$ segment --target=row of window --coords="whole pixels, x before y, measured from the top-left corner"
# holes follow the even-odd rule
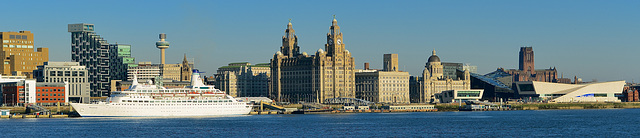
[[[37,94],[37,96],[64,96],[64,94],[54,94],[56,93],[50,94],[46,93],[42,94],[38,93],[40,94]]]
[[[65,90],[61,89],[37,89],[37,92],[62,92]]]
[[[10,35],[9,39],[28,39],[28,36],[26,35]]]
[[[205,101],[201,100],[195,101],[191,100],[185,101],[165,100],[157,100],[153,101],[145,100],[122,100],[123,104],[125,102],[145,103],[210,103],[227,102],[233,102],[230,100],[207,100]]]
[[[37,98],[37,101],[61,101],[65,99],[62,98]]]
[[[3,45],[3,47],[14,48],[34,48],[34,46],[32,45]]]

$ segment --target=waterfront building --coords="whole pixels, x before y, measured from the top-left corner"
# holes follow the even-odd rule
[[[264,97],[268,96],[269,86],[270,72],[270,68],[269,63],[264,63],[253,65],[247,62],[241,62],[237,63],[229,63],[228,66],[219,67],[215,76],[215,87],[221,90],[234,97]]]
[[[514,93],[511,88],[512,84],[512,76],[509,74],[501,70],[496,71],[492,72],[485,75],[482,75],[474,73],[470,73],[471,83],[471,89],[483,89],[484,91],[482,96],[482,100],[486,100],[494,102],[499,102],[501,98],[503,102],[506,101],[510,98],[514,97]]]
[[[434,105],[393,105],[389,106],[381,106],[381,108],[386,110],[403,111],[407,111],[424,110],[433,111],[437,111],[437,107],[436,109]]]
[[[410,76],[408,72],[400,71],[398,69],[398,54],[384,54],[383,63],[383,70],[368,69],[368,63],[365,63],[365,70],[355,70],[355,75],[356,97],[358,99],[366,100],[371,102],[380,103],[410,103],[409,84],[409,80]]]
[[[49,60],[49,53],[48,48],[37,48],[34,52],[34,35],[29,31],[21,31],[17,32],[0,32],[0,50],[1,51],[0,55],[3,59],[4,66],[0,68],[0,72],[2,75],[6,75],[27,76],[27,78],[33,78],[32,71],[36,69],[36,68]]]
[[[38,69],[33,71],[37,82],[52,83],[63,83],[68,82],[69,86],[69,92],[68,96],[70,101],[76,103],[86,103],[90,102],[90,85],[88,81],[88,72],[86,66],[82,66],[77,62],[45,62],[43,66],[38,66]]]
[[[557,71],[555,67],[547,69],[535,69],[534,54],[532,47],[521,47],[519,54],[519,69],[508,69],[500,68],[498,69],[513,75],[513,82],[520,81],[532,81],[553,82],[557,82]]]
[[[138,65],[136,64],[135,63],[135,58],[131,56],[131,45],[123,44],[119,44],[115,43],[117,44],[110,44],[109,47],[110,59],[110,63],[111,63],[109,71],[110,71],[110,80],[125,80],[129,77],[128,76],[127,72],[129,67],[134,67]]]
[[[440,59],[436,54],[435,49],[431,55],[428,59],[424,70],[421,78],[419,78],[420,88],[417,94],[412,94],[419,96],[414,98],[420,99],[419,103],[437,102],[434,96],[437,93],[447,90],[465,90],[470,89],[470,74],[468,70],[461,71],[461,73],[457,73],[457,76],[453,77],[444,77],[444,68]]]
[[[409,88],[410,102],[413,103],[420,103],[421,99],[419,98],[421,97],[420,94],[421,94],[420,90],[422,90],[421,87],[420,81],[421,77],[415,76],[410,76],[409,79]]]
[[[456,102],[475,101],[479,101],[483,96],[484,90],[480,89],[471,89],[469,90],[450,90],[444,91],[440,93],[435,94],[435,97],[439,99],[440,103],[449,103]]]
[[[622,99],[623,102],[638,102],[639,100],[639,93],[637,89],[627,89],[626,91],[625,89],[622,95],[623,98]]]
[[[553,83],[537,81],[523,81],[519,82],[515,82],[515,88],[516,96],[526,101],[530,101],[535,102],[539,101],[558,102],[620,102],[620,99],[614,95],[621,95],[625,82],[625,81],[596,82],[591,83],[573,84]]]
[[[95,33],[93,24],[80,23],[78,24],[68,24],[68,30],[71,34],[71,58],[73,62],[79,62],[81,66],[86,66],[88,71],[88,80],[90,85],[92,97],[103,97],[109,96],[110,70],[110,62],[109,43],[103,38]]]
[[[285,36],[282,37],[282,46],[280,51],[276,52],[270,62],[271,74],[271,89],[269,97],[279,102],[296,102],[300,101],[315,102],[324,102],[324,100],[334,98],[355,98],[354,73],[354,59],[349,51],[345,49],[345,45],[342,34],[335,18],[334,18],[326,39],[325,50],[321,49],[317,50],[316,55],[308,55],[306,52],[300,53],[298,43],[298,39],[290,21],[285,32]]]
[[[4,80],[0,80],[0,87],[2,90],[3,100],[3,104],[11,106],[16,105],[22,106],[25,104],[35,104],[50,105],[56,103],[68,103],[68,83],[38,83],[33,79],[22,79],[17,81],[11,80],[8,81]]]
[[[410,103],[409,86],[409,78],[410,76],[408,72],[398,71],[390,71],[368,70],[356,70],[355,73],[356,97],[355,98],[377,103]]]

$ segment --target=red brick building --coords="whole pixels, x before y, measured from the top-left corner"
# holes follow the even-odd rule
[[[2,103],[9,106],[18,105],[23,105],[26,103],[35,103],[47,105],[57,103],[66,103],[68,96],[68,92],[65,88],[65,83],[34,83],[36,82],[31,80],[23,81],[25,80],[17,82],[6,82],[0,83],[0,87],[2,88],[3,101]],[[32,86],[35,84],[35,87]]]

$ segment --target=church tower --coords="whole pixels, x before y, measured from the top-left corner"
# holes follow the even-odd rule
[[[521,47],[519,54],[519,70],[527,72],[529,74],[535,74],[534,54],[532,47]]]
[[[300,54],[297,39],[298,41],[296,34],[295,36],[295,31],[292,27],[291,19],[290,18],[286,31],[285,29],[285,34],[282,38],[282,42],[281,53],[283,53],[284,56],[289,57],[294,57]]]
[[[191,72],[191,67],[189,66],[189,62],[187,61],[186,54],[184,54],[184,58],[181,65],[181,71],[180,75],[181,73],[180,81],[189,81],[191,80],[192,70]]]

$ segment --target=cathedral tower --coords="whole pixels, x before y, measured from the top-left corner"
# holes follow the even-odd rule
[[[534,54],[532,48],[533,47],[521,47],[519,54],[519,70],[527,72],[529,74],[535,74],[535,73]]]

